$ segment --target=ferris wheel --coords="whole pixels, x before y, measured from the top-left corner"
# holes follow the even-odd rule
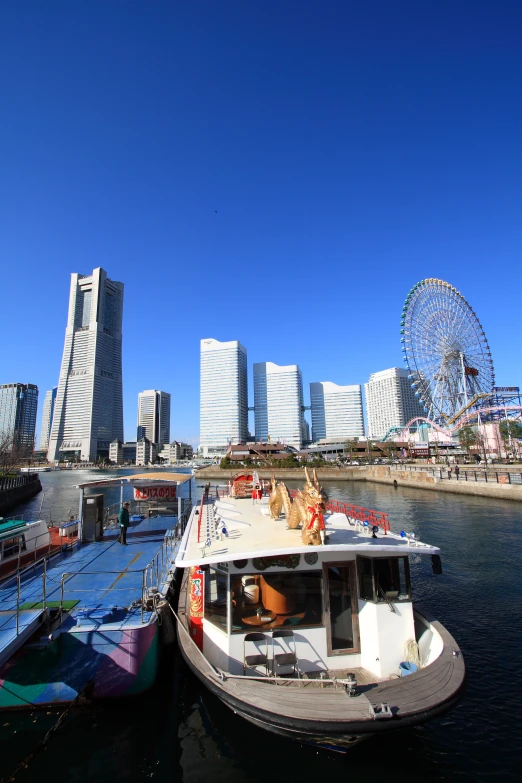
[[[474,311],[459,291],[443,280],[428,277],[413,287],[407,297],[402,311],[401,328],[401,342],[405,361],[410,373],[408,377],[417,397],[425,410],[427,417],[441,424],[447,423],[460,411],[474,402],[477,395],[491,391],[495,380],[491,352],[483,329]]]

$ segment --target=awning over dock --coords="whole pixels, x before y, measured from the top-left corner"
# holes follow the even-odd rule
[[[140,487],[155,486],[159,484],[172,485],[180,485],[192,479],[192,473],[147,472],[142,474],[133,474],[125,476],[121,476],[83,483],[75,486],[80,489],[84,489],[93,487],[114,486],[124,484]]]

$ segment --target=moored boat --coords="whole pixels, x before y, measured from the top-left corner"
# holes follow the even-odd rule
[[[273,481],[271,497],[244,498],[232,488],[227,497],[205,497],[193,511],[178,552],[175,565],[184,571],[178,605],[178,638],[183,657],[196,676],[232,710],[254,724],[282,736],[321,747],[344,751],[361,739],[378,733],[416,725],[445,712],[457,702],[465,681],[465,664],[457,643],[441,623],[426,616],[413,605],[408,555],[431,556],[434,573],[441,572],[440,550],[409,535],[391,533],[387,514],[327,500],[317,480],[308,476],[304,490],[291,496],[284,485]]]
[[[71,528],[77,527],[77,540],[55,553],[50,548],[41,558],[34,550],[30,563],[20,564],[15,573],[0,583],[0,709],[41,706],[72,701],[81,695],[101,699],[135,695],[148,689],[155,682],[161,647],[175,638],[172,612],[168,604],[174,579],[174,562],[181,528],[190,508],[190,498],[179,498],[179,486],[192,478],[190,474],[149,473],[80,484],[80,519],[70,521],[58,535],[63,539]],[[119,543],[120,531],[117,520],[104,513],[104,495],[98,490],[120,486],[120,507],[123,502],[125,485],[134,491],[126,546]],[[16,525],[12,527],[19,532],[39,526],[40,522]]]

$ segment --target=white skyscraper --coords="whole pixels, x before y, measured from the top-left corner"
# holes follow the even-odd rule
[[[341,386],[331,382],[316,382],[310,384],[311,415],[312,421],[312,440],[315,442],[321,439],[336,440],[343,441],[351,438],[364,436],[364,426],[362,400],[362,391],[360,385],[349,385]]]
[[[171,397],[170,393],[157,390],[146,390],[138,394],[138,408],[137,439],[138,441],[145,437],[153,443],[158,444],[168,444],[170,441],[170,425]]]
[[[392,368],[371,374],[369,381],[365,385],[366,406],[368,430],[368,437],[375,439],[379,439],[385,436],[391,427],[405,426],[416,415],[424,416],[424,410],[411,387],[411,383],[408,377],[409,370],[398,368]]]
[[[46,392],[43,405],[41,428],[39,448],[42,451],[48,449],[56,398],[58,386]]]
[[[200,446],[204,456],[226,453],[229,443],[235,444],[246,441],[248,437],[248,393],[247,370],[247,350],[238,341],[220,342],[214,339],[205,339],[201,341],[200,388]]]
[[[254,396],[255,418],[255,433],[256,441],[267,441],[268,435],[272,441],[281,441],[300,450],[304,435],[303,396],[301,371],[297,365],[280,366],[272,362],[254,363]]]
[[[61,454],[92,461],[98,456],[108,456],[110,443],[117,438],[123,441],[122,365],[122,317],[124,284],[109,279],[104,269],[96,268],[89,277],[72,273],[65,342],[48,452],[48,460],[58,459]]]

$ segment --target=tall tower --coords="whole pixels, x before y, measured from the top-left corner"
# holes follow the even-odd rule
[[[88,276],[72,274],[65,342],[48,453],[48,460],[54,460],[65,454],[90,462],[100,456],[108,456],[110,442],[116,439],[123,440],[122,363],[122,320],[124,284],[110,280],[103,268],[97,268]]]
[[[311,414],[312,422],[312,440],[315,442],[321,439],[337,440],[342,441],[350,438],[364,436],[364,426],[362,402],[362,393],[360,385],[350,385],[340,386],[331,382],[310,383]]]
[[[392,368],[371,374],[369,380],[365,385],[366,407],[369,438],[382,439],[392,427],[404,427],[414,416],[424,416],[424,409],[412,390],[410,381],[408,377],[409,371],[401,368]]]
[[[34,448],[38,395],[38,386],[31,384],[12,383],[0,385],[0,438],[7,439],[6,447],[18,447],[31,454]]]
[[[145,437],[153,443],[158,444],[169,444],[170,440],[170,425],[171,397],[170,393],[157,390],[146,390],[138,394],[138,408],[137,439],[138,441]]]
[[[53,387],[53,389],[47,391],[44,400],[43,406],[41,427],[39,449],[43,451],[48,449],[53,417],[54,413],[54,408],[58,387]]]
[[[255,435],[256,441],[266,441],[270,435],[271,441],[281,441],[298,449],[301,447],[305,432],[303,412],[303,400],[302,377],[299,365],[280,366],[272,362],[254,363],[254,397],[255,419]]]
[[[247,349],[237,341],[221,342],[214,339],[203,339],[200,346],[200,446],[204,456],[224,454],[230,443],[235,444],[246,441],[248,437],[248,393],[247,370]]]

